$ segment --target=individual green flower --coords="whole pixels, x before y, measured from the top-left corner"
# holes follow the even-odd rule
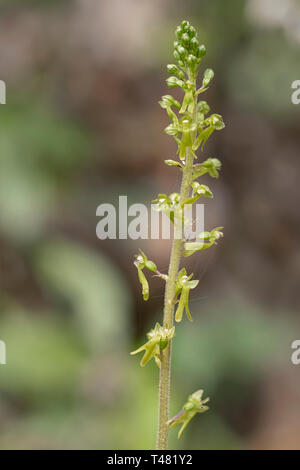
[[[201,176],[207,173],[212,177],[214,178],[218,178],[219,176],[219,172],[221,168],[221,161],[215,158],[208,158],[208,159],[203,162],[204,163],[197,164],[193,166],[193,179],[196,179]]]
[[[211,244],[215,244],[217,240],[218,240],[223,237],[223,233],[222,231],[223,227],[218,227],[208,232],[202,232],[202,233],[198,235],[198,238],[202,240],[206,243]]]
[[[169,95],[164,95],[163,97],[162,95],[161,101],[158,103],[160,104],[162,108],[166,109],[166,108],[174,106],[175,107],[178,109],[180,109],[180,104],[173,96]]]
[[[210,109],[210,107],[206,101],[199,101],[197,106],[198,112],[199,113],[203,115],[205,115],[209,113]]]
[[[194,109],[194,95],[193,90],[186,86],[185,89],[185,94],[180,111],[179,112],[180,114],[184,114],[188,109],[188,111],[192,116]]]
[[[186,270],[184,267],[178,274],[176,281],[176,294],[180,296],[177,309],[175,315],[175,322],[181,322],[183,315],[185,309],[185,311],[187,316],[190,321],[194,321],[193,320],[190,313],[188,302],[189,302],[189,296],[190,290],[196,288],[199,282],[198,280],[192,280],[193,274],[187,276]]]
[[[191,186],[192,186],[192,193],[191,197],[186,200],[184,204],[192,204],[198,200],[199,198],[203,196],[209,198],[213,198],[213,194],[209,187],[207,185],[201,184],[197,182],[193,182]]]
[[[200,123],[199,133],[197,138],[196,139],[193,144],[193,150],[197,150],[200,147],[203,152],[204,146],[205,144],[214,131],[214,130],[218,130],[216,131],[222,130],[225,126],[222,116],[217,114],[213,114],[204,120],[203,123]]]
[[[170,95],[164,95],[159,102],[160,106],[164,109],[166,109],[168,115],[174,126],[178,125],[178,119],[176,115],[172,109],[173,106],[180,110],[180,103],[174,98]]]
[[[188,257],[194,254],[195,252],[204,250],[211,247],[211,246],[215,245],[220,238],[224,236],[222,231],[223,227],[218,227],[209,232],[203,232],[199,234],[197,238],[201,241],[197,242],[188,242],[184,244],[184,249],[183,256]]]
[[[148,260],[147,256],[140,250],[139,249],[140,252],[135,258],[134,264],[136,267],[138,271],[138,277],[140,282],[142,286],[142,292],[143,298],[146,302],[147,301],[149,297],[149,285],[145,275],[143,272],[144,267],[145,268],[153,272],[157,272],[157,268],[156,264],[152,261]]]
[[[211,116],[206,119],[206,124],[207,124],[212,127],[216,130],[221,130],[225,128],[225,124],[224,124],[222,116],[218,114],[212,114]]]
[[[201,184],[197,182],[193,182],[191,186],[192,186],[192,194],[201,197],[199,196],[204,196],[209,198],[213,198],[213,194],[210,189],[207,185]]]
[[[148,259],[144,252],[141,250],[138,251],[141,252],[137,255],[134,263],[136,267],[143,269],[145,268],[153,272],[155,272],[157,271],[157,267],[155,263],[153,261],[149,260]]]
[[[175,222],[175,218],[178,220],[182,220],[182,208],[180,202],[180,197],[179,193],[173,193],[169,195],[163,194],[159,194],[157,199],[152,201],[155,205],[154,210],[163,212],[168,216],[173,223]]]
[[[179,135],[180,131],[180,126],[181,125],[172,123],[173,124],[168,125],[164,130],[168,135],[173,136],[178,145],[180,145],[180,141],[177,136]]]
[[[140,352],[145,351],[145,352],[141,360],[140,364],[143,368],[153,357],[157,365],[160,366],[160,352],[166,348],[169,342],[175,335],[175,327],[170,328],[170,329],[162,326],[158,323],[156,323],[155,328],[151,330],[147,335],[148,341],[138,349],[130,353],[132,355],[138,354]]]
[[[188,148],[192,149],[193,141],[193,132],[195,131],[194,127],[196,127],[187,119],[183,119],[182,121],[182,125],[181,129],[182,135],[181,143],[179,147],[179,155],[181,160],[185,160],[186,154],[186,152]]]
[[[137,267],[138,271],[138,275],[139,281],[142,286],[142,293],[144,301],[147,301],[149,298],[149,285],[146,277],[141,268]]]
[[[183,162],[186,157],[187,148],[193,151],[193,136],[195,132],[197,127],[195,123],[193,123],[191,119],[184,115],[178,122],[174,123],[174,122],[165,128],[165,132],[169,135],[173,136],[178,145],[178,150],[180,158]],[[181,140],[178,138],[179,134],[183,134]]]
[[[205,405],[209,400],[210,398],[202,399],[203,394],[203,390],[198,390],[188,397],[188,399],[183,408],[175,417],[168,421],[168,424],[170,428],[174,427],[180,424],[182,424],[178,434],[178,438],[182,437],[183,432],[193,417],[198,413],[203,413],[209,409],[209,407]]]

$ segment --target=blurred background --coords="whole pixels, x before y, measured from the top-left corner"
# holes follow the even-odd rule
[[[167,168],[162,160],[175,157],[174,140],[162,132],[169,120],[157,102],[166,92],[166,63],[173,63],[172,48],[175,27],[185,18],[193,23],[208,51],[203,67],[212,67],[217,75],[206,97],[213,111],[223,115],[227,128],[211,138],[204,156],[220,158],[223,165],[220,179],[209,183],[216,197],[206,205],[205,218],[206,229],[224,225],[225,238],[216,247],[188,259],[188,270],[201,280],[190,301],[194,324],[183,323],[177,333],[174,348],[171,415],[177,414],[189,394],[202,387],[211,399],[211,410],[193,420],[179,443],[176,430],[170,432],[170,448],[197,449],[300,449],[300,368],[291,364],[291,343],[300,336],[299,304],[300,252],[299,177],[300,107],[291,104],[291,83],[300,78],[300,2],[296,0],[79,0],[0,0],[0,35],[1,79],[7,83],[7,104],[0,106],[0,338],[7,343],[7,366],[0,366],[0,449],[152,449],[155,444],[158,372],[154,362],[140,369],[139,358],[128,353],[144,342],[146,332],[162,317],[163,285],[157,278],[150,281],[150,301],[143,302],[132,257],[141,246],[165,273],[169,256],[169,242],[96,239],[96,207],[103,202],[118,204],[118,195],[128,195],[129,201],[148,204],[159,192],[170,193],[178,188],[180,176],[176,168]]]

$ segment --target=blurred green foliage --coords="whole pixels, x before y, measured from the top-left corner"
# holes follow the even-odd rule
[[[115,351],[128,346],[128,319],[130,307],[128,289],[124,280],[116,268],[103,256],[97,255],[67,240],[54,240],[43,245],[36,253],[36,264],[39,277],[46,286],[51,288],[59,295],[69,302],[71,309],[75,316],[74,320],[86,341],[87,345],[100,353]]]
[[[86,133],[82,131],[78,125],[63,116],[48,103],[33,96],[23,96],[0,108],[0,232],[4,235],[14,239],[18,242],[33,239],[39,235],[59,200],[60,196],[68,190],[72,182],[72,174],[76,174],[85,165],[88,158],[90,145]]]
[[[1,391],[25,401],[30,400],[36,405],[46,403],[56,397],[72,397],[79,371],[86,356],[85,350],[67,321],[63,321],[55,312],[44,312],[45,316],[35,315],[28,312],[19,310],[11,306],[5,310],[5,314],[1,322],[1,336],[8,346],[8,367],[4,367],[1,371]]]
[[[299,71],[298,63],[299,51],[299,47],[291,43],[287,43],[286,38],[281,30],[276,30],[268,33],[264,32],[259,32],[246,44],[240,49],[231,61],[231,65],[228,68],[228,84],[230,94],[235,102],[252,111],[257,111],[265,114],[269,117],[282,123],[284,121],[287,126],[298,118],[298,111],[297,107],[291,105],[291,83],[298,77]]]
[[[63,3],[68,4],[70,0],[26,0],[26,7],[39,7],[52,6],[57,7],[57,4],[59,4]],[[24,0],[0,0],[0,7],[13,7],[24,6]]]
[[[264,370],[267,364],[278,360],[282,354],[282,348],[291,330],[282,319],[274,320],[270,326],[270,320],[267,314],[259,311],[257,306],[247,304],[245,300],[235,301],[231,300],[216,306],[211,305],[208,310],[201,308],[201,317],[197,319],[196,327],[189,332],[187,325],[182,326],[186,331],[178,333],[176,339],[177,344],[174,353],[176,365],[180,375],[185,370],[186,375],[193,378],[193,381],[204,380],[208,388],[214,393],[224,377],[234,375],[241,380],[245,377],[250,380]],[[198,357],[199,361],[192,361],[193,353]],[[187,334],[190,341],[184,340]]]

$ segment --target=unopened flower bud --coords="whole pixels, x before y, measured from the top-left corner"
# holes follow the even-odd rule
[[[155,263],[153,261],[147,260],[145,264],[145,267],[149,270],[153,272],[156,272],[157,271],[157,267]]]
[[[197,52],[199,45],[199,43],[196,37],[193,37],[190,42],[190,49],[195,52]]]
[[[180,40],[182,36],[183,32],[180,26],[179,25],[176,29],[175,34],[177,38],[178,39]]]
[[[184,79],[185,76],[183,71],[182,71],[174,64],[168,64],[167,67],[168,73],[176,76],[181,79]]]
[[[178,52],[182,60],[183,59],[185,58],[187,54],[187,50],[182,46],[178,46],[177,49]]]
[[[194,27],[192,26],[190,26],[188,32],[190,38],[192,38],[196,35],[196,31]]]
[[[174,58],[178,61],[178,64],[180,60],[180,56],[177,50],[174,50],[173,54]]]
[[[208,113],[209,113],[210,109],[210,107],[206,101],[202,101],[198,102],[198,111],[204,114],[204,115]]]
[[[197,55],[199,59],[200,58],[201,58],[205,56],[206,54],[206,49],[205,45],[200,45],[202,46],[199,46]]]
[[[166,79],[167,85],[171,88],[180,87],[182,88],[184,84],[184,82],[176,77],[175,76],[171,76]]]
[[[181,40],[185,46],[188,46],[190,42],[190,36],[186,33],[185,32],[182,36]]]
[[[206,87],[207,87],[213,78],[214,76],[214,71],[212,69],[208,69],[204,72],[203,85],[201,86]]]
[[[187,31],[189,29],[190,25],[190,24],[187,20],[183,20],[185,21],[182,21],[181,25],[181,29],[185,31]]]
[[[191,66],[195,66],[193,65],[197,64],[197,59],[194,55],[190,54],[187,59],[187,63]]]

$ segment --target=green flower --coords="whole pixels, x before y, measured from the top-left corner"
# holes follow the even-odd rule
[[[182,210],[180,202],[180,197],[179,193],[173,193],[169,195],[163,194],[159,194],[157,199],[152,201],[155,205],[153,210],[164,212],[170,219],[174,224],[175,220],[182,221]]]
[[[146,302],[147,301],[149,297],[149,285],[145,275],[143,272],[144,267],[145,268],[153,272],[157,272],[157,267],[155,263],[152,261],[148,260],[147,256],[140,250],[140,252],[135,258],[134,264],[136,267],[138,271],[138,277],[140,282],[142,286],[142,292],[143,298]]]
[[[181,161],[185,160],[187,148],[192,148],[193,142],[193,136],[194,128],[192,123],[187,119],[183,119],[182,122],[182,126],[181,130],[182,134],[181,144],[179,148],[179,154]]]
[[[201,176],[207,173],[212,177],[214,178],[218,178],[219,176],[219,172],[221,168],[221,163],[218,159],[214,158],[209,158],[201,164],[197,164],[193,166],[193,179],[196,179]]]
[[[169,95],[164,95],[163,97],[162,95],[161,101],[158,103],[160,104],[162,108],[166,109],[173,106],[177,108],[178,109],[180,109],[180,104],[173,96]]]
[[[174,98],[170,95],[164,95],[159,103],[162,108],[166,110],[169,117],[172,122],[175,126],[178,125],[178,119],[176,115],[172,109],[173,106],[178,109],[180,109],[180,103]]]
[[[213,198],[213,194],[208,186],[197,182],[193,182],[191,186],[192,186],[192,196],[185,201],[185,204],[192,204],[198,200],[199,198],[203,196],[209,198]]]
[[[130,353],[132,355],[138,354],[140,352],[145,351],[145,352],[141,360],[140,364],[143,368],[153,357],[156,363],[160,368],[160,352],[166,348],[169,342],[175,335],[175,326],[170,329],[159,325],[161,324],[156,323],[155,328],[151,330],[147,335],[148,341],[138,349]]]
[[[176,282],[176,294],[179,295],[180,293],[180,297],[178,305],[175,316],[175,322],[181,322],[183,315],[185,309],[187,317],[190,321],[194,321],[193,320],[190,313],[188,302],[189,302],[189,296],[190,290],[196,288],[199,282],[198,280],[192,280],[193,274],[187,276],[186,270],[184,267],[178,274]]]
[[[173,136],[178,145],[178,150],[181,161],[184,161],[186,156],[187,151],[188,147],[193,152],[193,136],[196,130],[196,124],[192,122],[190,118],[185,116],[176,122],[174,122],[165,128],[165,132],[169,135]],[[182,135],[181,141],[178,137],[179,134],[183,134]]]
[[[212,114],[211,116],[206,119],[206,124],[207,124],[212,127],[216,130],[221,130],[225,128],[225,124],[224,124],[222,116],[218,114]]]
[[[204,120],[203,123],[198,123],[200,127],[198,136],[193,144],[193,150],[197,150],[199,147],[203,151],[205,143],[206,143],[209,138],[215,130],[222,130],[225,126],[222,116],[217,114],[213,114]]]
[[[218,227],[209,232],[203,232],[199,234],[197,238],[202,241],[196,242],[188,242],[184,244],[184,249],[183,256],[188,257],[194,254],[195,252],[204,250],[216,244],[219,239],[223,237],[223,233],[222,231],[223,227]]]
[[[180,438],[183,432],[193,417],[198,413],[203,413],[210,408],[204,404],[209,401],[209,398],[202,400],[203,390],[198,390],[188,397],[188,399],[183,408],[177,415],[167,422],[170,428],[174,427],[180,424],[182,424],[178,434],[178,438]]]

